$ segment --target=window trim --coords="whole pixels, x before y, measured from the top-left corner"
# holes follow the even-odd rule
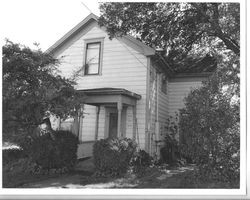
[[[168,90],[167,86],[168,88],[168,80],[167,76],[163,73],[161,76],[161,92],[167,95],[167,91],[168,93],[167,89]],[[163,86],[163,82],[164,80],[165,84]]]
[[[104,37],[102,38],[86,39],[84,41],[84,46],[83,67],[84,67],[83,74],[85,76],[90,76],[101,75],[102,73],[103,54],[103,47],[104,41]],[[98,73],[88,74],[86,72],[86,66],[87,52],[87,48],[89,44],[96,44],[99,43],[100,45],[99,54],[99,58]]]

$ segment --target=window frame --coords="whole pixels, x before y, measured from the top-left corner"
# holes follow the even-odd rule
[[[103,48],[104,38],[97,38],[93,39],[85,39],[84,42],[84,55],[83,64],[84,68],[83,73],[84,76],[88,76],[101,75],[102,70],[103,54]],[[88,45],[90,45],[91,44],[100,44],[99,49],[99,53],[98,68],[98,72],[96,73],[90,73],[92,74],[86,73],[87,55],[87,51]]]
[[[165,94],[167,94],[168,80],[167,76],[163,73],[161,76],[161,92]]]

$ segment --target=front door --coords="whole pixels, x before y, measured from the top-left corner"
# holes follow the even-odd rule
[[[109,113],[109,133],[108,131],[109,135],[109,138],[113,138],[117,137],[117,129],[118,125],[117,127],[118,121],[118,113],[116,112],[111,112],[113,113]]]

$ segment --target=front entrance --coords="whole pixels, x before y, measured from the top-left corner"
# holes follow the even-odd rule
[[[118,113],[116,112],[111,112],[113,113],[109,113],[109,129],[108,134],[109,132],[109,138],[113,138],[117,137],[117,133],[118,129],[117,130],[118,125],[117,127],[118,123]]]

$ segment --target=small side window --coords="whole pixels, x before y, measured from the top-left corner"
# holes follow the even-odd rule
[[[168,82],[166,75],[162,74],[161,79],[161,91],[166,94],[167,94],[167,80]]]

